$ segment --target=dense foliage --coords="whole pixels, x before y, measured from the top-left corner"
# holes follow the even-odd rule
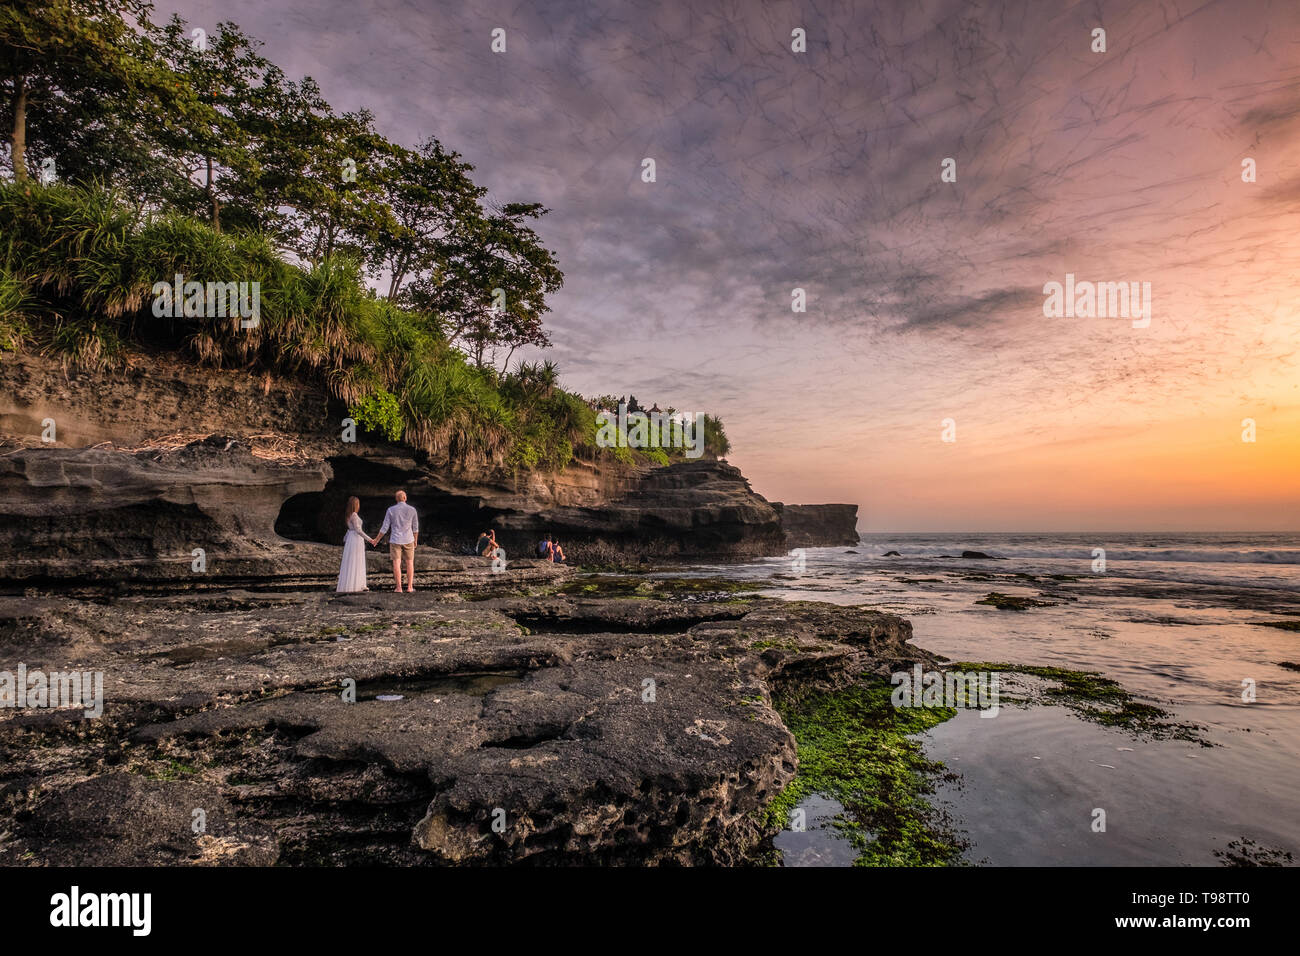
[[[132,345],[179,349],[203,365],[272,370],[320,383],[345,402],[362,429],[456,460],[525,468],[560,469],[576,454],[598,455],[594,405],[559,387],[553,364],[510,363],[517,350],[551,344],[541,319],[564,277],[531,225],[548,211],[536,203],[494,203],[470,177],[472,167],[431,137],[411,149],[380,136],[369,112],[336,113],[310,78],[294,81],[258,52],[260,44],[226,22],[211,37],[176,18],[153,24],[151,6],[141,0],[48,0],[42,3],[0,2],[0,110],[12,178],[0,180],[0,351],[31,345],[89,369],[114,366]],[[202,283],[259,283],[261,319],[252,327],[231,316],[157,314],[155,284],[177,276]],[[726,454],[721,424],[713,418],[707,453]],[[614,449],[607,454],[661,461],[666,455]]]

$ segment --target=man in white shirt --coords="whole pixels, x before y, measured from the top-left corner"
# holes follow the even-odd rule
[[[407,581],[406,592],[414,592],[414,554],[419,531],[418,514],[415,508],[406,503],[407,494],[400,489],[395,495],[397,503],[387,510],[380,530],[376,537],[377,543],[386,533],[390,533],[389,545],[392,558],[396,593],[402,593],[402,565],[405,561]]]

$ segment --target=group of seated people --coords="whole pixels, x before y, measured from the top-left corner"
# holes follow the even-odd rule
[[[538,543],[536,551],[537,557],[554,562],[563,563],[566,559],[563,549],[558,541],[553,540],[552,536],[548,534],[545,538]],[[499,545],[495,537],[495,530],[490,528],[481,533],[475,545],[475,554],[492,560]]]
[[[545,559],[553,562],[562,563],[565,561],[565,555],[561,546],[558,541],[554,541],[549,534],[537,544],[537,557]]]

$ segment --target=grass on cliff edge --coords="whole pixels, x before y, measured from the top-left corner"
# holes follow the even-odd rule
[[[838,691],[776,701],[776,709],[797,743],[798,773],[783,792],[763,811],[765,824],[777,828],[787,828],[791,811],[807,797],[818,793],[840,802],[845,808],[834,824],[858,852],[856,866],[927,866],[956,864],[964,847],[955,834],[949,831],[925,795],[933,792],[932,778],[946,770],[943,764],[925,757],[918,742],[909,738],[955,716],[952,708],[895,708],[891,703],[892,686],[882,678],[870,677],[860,684]]]

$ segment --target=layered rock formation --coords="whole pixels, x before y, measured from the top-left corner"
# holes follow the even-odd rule
[[[342,438],[343,405],[299,383],[134,356],[124,369],[102,374],[75,372],[39,355],[0,356],[0,581],[177,580],[189,577],[195,549],[203,550],[208,582],[278,573],[303,582],[326,579],[338,557],[314,545],[336,545],[343,539],[343,507],[348,496],[358,495],[367,532],[375,532],[396,488],[405,488],[422,516],[422,542],[455,555],[490,525],[510,556],[523,557],[546,531],[563,541],[570,556],[585,563],[609,563],[648,558],[720,558],[782,553],[789,548],[856,542],[854,506],[784,506],[756,495],[738,469],[720,460],[684,461],[663,468],[576,461],[560,473],[503,474],[430,459],[403,446]],[[439,560],[427,547],[422,562]]]
[[[10,581],[114,582],[293,575],[312,568],[311,555],[325,549],[294,549],[277,540],[273,529],[283,501],[298,493],[323,489],[332,471],[319,461],[286,466],[254,457],[246,444],[224,438],[167,453],[142,452],[134,454],[100,449],[17,449],[0,456],[0,578]]]
[[[754,555],[778,553],[786,546],[778,508],[753,491],[739,470],[725,462],[700,460],[675,463],[667,467],[639,469],[628,475],[622,493],[602,506],[563,506],[532,513],[521,511],[503,516],[500,523],[505,529],[527,531],[533,539],[540,530],[551,531],[564,540],[608,542],[624,553],[664,556]]]
[[[779,512],[787,546],[792,548],[859,544],[859,537],[856,529],[857,519],[857,504],[825,504],[801,505],[776,503]]]

